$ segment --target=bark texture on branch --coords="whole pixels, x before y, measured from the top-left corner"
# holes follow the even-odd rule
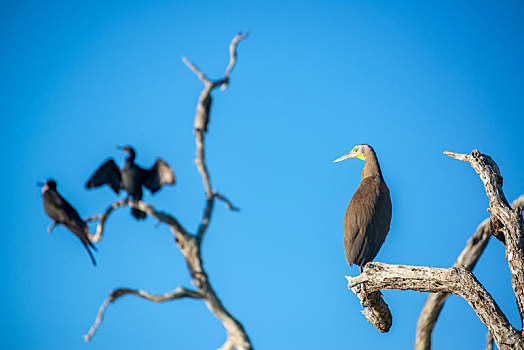
[[[447,293],[456,294],[467,301],[491,333],[500,349],[524,349],[520,332],[514,329],[491,296],[479,282],[471,272],[463,268],[440,268],[398,265],[391,265],[375,262],[371,262],[365,265],[363,273],[355,277],[346,276],[350,290],[361,283],[368,293],[378,292],[382,289],[414,290],[420,292]]]
[[[90,340],[100,325],[108,305],[114,302],[122,296],[130,294],[156,302],[160,302],[188,297],[193,298],[203,299],[209,309],[223,324],[227,333],[227,339],[220,349],[224,350],[236,348],[240,350],[251,350],[252,346],[250,340],[241,323],[228,312],[214,291],[204,268],[201,256],[201,246],[202,240],[211,220],[215,199],[222,200],[232,211],[239,211],[226,197],[212,189],[210,177],[205,161],[205,153],[204,134],[206,130],[212,101],[210,92],[217,87],[225,88],[229,81],[229,76],[236,62],[236,49],[238,42],[246,38],[248,34],[237,34],[230,44],[230,60],[224,77],[216,81],[212,81],[203,74],[194,64],[183,58],[184,62],[191,68],[204,83],[204,88],[199,98],[194,122],[195,130],[196,154],[195,163],[201,175],[206,197],[203,217],[195,234],[189,233],[174,216],[157,210],[152,206],[142,201],[136,202],[129,200],[118,201],[113,204],[102,214],[88,219],[89,221],[100,220],[95,234],[91,237],[94,242],[101,238],[106,220],[114,209],[124,206],[130,206],[145,212],[163,223],[168,225],[175,236],[175,241],[185,259],[193,284],[198,290],[194,291],[179,287],[173,292],[160,296],[156,296],[144,291],[127,288],[121,288],[111,292],[108,298],[101,307],[95,322],[85,337],[86,341]]]
[[[385,302],[380,291],[373,292],[369,293],[366,289],[360,285],[355,286],[350,288],[360,300],[360,303],[363,308],[362,313],[369,322],[381,333],[386,333],[390,330],[392,323],[392,315],[387,304]]]
[[[449,156],[470,163],[473,168],[478,174],[484,185],[489,201],[490,220],[492,227],[503,227],[502,231],[505,243],[506,251],[506,257],[511,275],[511,282],[515,294],[521,322],[521,328],[524,315],[524,248],[522,230],[522,210],[515,210],[511,208],[502,190],[502,177],[499,168],[492,158],[479,152],[478,150],[474,150],[469,154],[460,154],[447,151],[443,153]],[[498,344],[496,335],[493,334],[496,343]]]
[[[449,294],[445,293],[433,293],[429,295],[417,322],[417,328],[415,342],[415,350],[427,350],[431,349],[432,332],[439,315]],[[489,218],[483,221],[477,228],[474,234],[468,241],[465,248],[460,254],[453,267],[463,267],[468,270],[472,271],[490,239],[491,235]],[[524,206],[524,195],[522,195],[514,201],[511,206],[517,210],[521,210]]]

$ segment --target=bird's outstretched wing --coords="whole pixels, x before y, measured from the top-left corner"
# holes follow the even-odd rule
[[[175,177],[173,171],[165,161],[160,158],[158,158],[155,163],[151,169],[144,170],[144,186],[154,193],[160,189],[164,185],[171,185],[175,184]]]
[[[101,165],[90,178],[85,185],[86,188],[90,188],[97,187],[107,184],[112,188],[114,192],[118,194],[121,189],[121,175],[120,170],[116,164],[113,159],[109,159]]]

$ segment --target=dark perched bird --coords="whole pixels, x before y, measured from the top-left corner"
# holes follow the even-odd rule
[[[355,146],[352,151],[335,160],[334,162],[356,157],[366,162],[362,172],[362,180],[357,190],[350,201],[345,214],[343,226],[345,253],[347,261],[350,266],[354,264],[359,265],[361,270],[366,263],[374,259],[382,245],[390,229],[392,210],[389,190],[384,180],[376,154],[371,146],[364,144]]]
[[[150,190],[153,194],[159,190],[163,185],[167,184],[171,185],[175,184],[175,177],[173,171],[164,160],[158,158],[152,168],[148,169],[144,169],[135,164],[134,160],[136,156],[135,150],[131,146],[117,147],[128,153],[123,169],[119,169],[114,160],[110,158],[99,167],[86,183],[85,187],[89,189],[107,184],[118,194],[121,190],[125,190],[130,197],[135,201],[141,200],[143,195],[143,186]],[[138,209],[132,208],[132,215],[137,219],[142,219],[146,217],[146,213]]]
[[[44,184],[38,184],[42,186],[42,194],[44,210],[49,217],[54,221],[53,225],[48,229],[49,234],[54,225],[61,224],[65,226],[79,238],[90,256],[92,262],[96,267],[96,262],[90,248],[97,250],[88,237],[89,229],[87,225],[80,217],[78,213],[57,191],[57,183],[53,180],[49,180]]]

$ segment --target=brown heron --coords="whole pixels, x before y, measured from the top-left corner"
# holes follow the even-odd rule
[[[148,169],[144,169],[135,164],[136,151],[130,146],[118,147],[128,153],[123,169],[119,169],[114,160],[110,158],[99,167],[86,183],[85,187],[89,189],[107,184],[118,194],[121,190],[125,190],[132,199],[136,202],[141,200],[143,195],[142,185],[148,188],[153,194],[159,190],[163,185],[167,184],[171,185],[175,184],[175,177],[173,171],[165,161],[160,158],[158,158],[152,168]],[[132,215],[137,219],[142,219],[146,217],[146,213],[136,208],[132,208]]]
[[[49,234],[55,225],[61,224],[66,227],[79,238],[90,256],[92,262],[96,267],[96,262],[90,248],[97,250],[88,237],[89,229],[86,223],[80,217],[78,213],[57,191],[57,183],[53,180],[48,180],[45,184],[39,183],[42,187],[42,194],[44,210],[49,217],[54,221],[53,225],[48,229]]]
[[[376,154],[372,147],[366,144],[356,146],[348,153],[335,160],[337,162],[351,158],[360,158],[366,162],[363,169],[361,183],[350,201],[345,214],[343,226],[344,245],[346,258],[349,265],[355,264],[359,265],[361,272],[364,265],[375,258],[389,231],[392,212],[392,208],[389,190],[384,180]]]

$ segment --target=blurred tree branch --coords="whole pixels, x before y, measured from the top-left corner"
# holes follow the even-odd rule
[[[125,295],[130,294],[155,302],[163,302],[186,297],[196,299],[201,299],[202,295],[198,292],[186,289],[187,288],[178,287],[174,291],[166,293],[163,295],[153,295],[145,291],[126,288],[120,288],[112,291],[100,308],[96,319],[93,325],[89,331],[84,337],[84,339],[87,343],[91,339],[102,321],[105,311],[108,305],[114,302],[119,298]]]
[[[96,233],[90,237],[96,243],[102,236],[106,221],[114,210],[123,206],[130,206],[144,211],[170,227],[175,236],[175,241],[184,257],[192,279],[192,284],[198,289],[195,291],[180,287],[171,292],[161,296],[153,295],[145,291],[127,288],[120,288],[112,291],[101,307],[94,323],[89,332],[85,337],[86,342],[90,340],[100,325],[107,307],[121,297],[128,294],[138,296],[154,302],[160,302],[184,298],[203,299],[209,309],[223,324],[227,333],[227,338],[221,349],[231,349],[248,350],[253,349],[250,340],[241,323],[228,312],[217,296],[211,285],[207,274],[203,267],[201,255],[201,246],[202,240],[211,220],[215,199],[221,200],[233,211],[239,210],[224,196],[212,189],[210,177],[205,161],[205,153],[204,134],[207,130],[212,100],[210,94],[212,90],[219,86],[225,89],[229,82],[229,76],[236,62],[236,48],[238,43],[247,37],[248,33],[235,35],[230,45],[230,60],[224,77],[213,82],[208,78],[193,63],[182,57],[183,62],[204,82],[204,88],[200,95],[196,110],[194,126],[196,149],[196,156],[195,163],[201,175],[206,197],[204,212],[197,232],[193,235],[186,230],[175,217],[167,213],[158,211],[153,206],[141,201],[123,200],[115,202],[102,214],[87,219],[87,221],[99,220]]]
[[[373,309],[373,317],[365,317],[380,330],[380,320],[386,324],[391,315],[387,306],[380,297],[365,300],[365,296],[374,293],[379,293],[381,289],[390,289],[411,290],[459,295],[467,301],[487,328],[499,349],[524,349],[524,339],[521,332],[516,330],[507,319],[491,296],[471,272],[487,243],[490,233],[497,236],[505,244],[508,263],[512,277],[511,280],[521,318],[524,312],[524,258],[523,249],[521,196],[514,204],[514,208],[511,208],[502,191],[502,177],[496,163],[488,156],[475,150],[470,154],[459,154],[445,151],[445,154],[456,159],[469,162],[484,183],[486,193],[489,199],[491,216],[488,221],[481,224],[458,259],[455,267],[445,269],[399,265],[390,265],[374,262],[366,264],[363,273],[356,277],[348,277],[348,287],[360,298],[362,306],[368,306]],[[426,349],[418,346],[429,346],[427,340],[431,333],[432,324],[436,321],[445,297],[436,296],[433,304],[427,307],[433,311],[422,312],[426,320],[418,320],[423,326],[420,330],[421,341],[417,333],[417,349]]]

